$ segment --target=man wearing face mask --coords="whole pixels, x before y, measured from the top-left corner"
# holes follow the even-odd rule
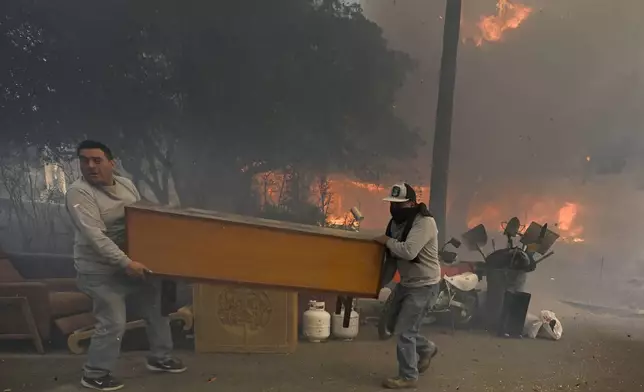
[[[439,292],[440,272],[437,238],[438,232],[435,220],[424,203],[417,203],[415,190],[407,183],[393,185],[389,196],[383,200],[390,203],[391,219],[384,235],[375,239],[386,247],[387,265],[396,267],[400,275],[400,282],[391,293],[394,297],[389,311],[387,323],[398,337],[397,348],[397,358],[399,366],[399,373],[397,377],[386,379],[383,384],[388,389],[416,388],[419,375],[425,372],[429,369],[432,358],[436,355],[438,350],[435,344],[419,333],[422,321],[428,309],[435,304]],[[391,276],[396,271],[390,270]]]

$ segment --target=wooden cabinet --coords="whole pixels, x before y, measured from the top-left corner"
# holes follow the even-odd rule
[[[128,253],[132,259],[144,263],[156,274],[174,277],[201,280],[206,283],[221,282],[232,282],[288,289],[332,292],[362,297],[377,297],[384,251],[384,247],[372,240],[371,236],[347,231],[237,216],[199,210],[180,210],[163,207],[137,205],[126,208],[127,236]]]

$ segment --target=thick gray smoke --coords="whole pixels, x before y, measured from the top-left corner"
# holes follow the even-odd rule
[[[519,198],[528,195],[578,203],[581,207],[576,219],[583,226],[585,243],[573,245],[559,244],[558,254],[541,274],[566,274],[577,287],[582,283],[628,285],[638,285],[629,276],[644,276],[639,266],[644,256],[639,248],[640,234],[644,229],[644,169],[644,112],[638,109],[644,97],[644,51],[641,46],[644,30],[638,18],[644,14],[644,3],[638,0],[607,2],[600,0],[539,1],[523,1],[534,10],[518,28],[505,31],[501,42],[484,42],[480,48],[467,41],[460,46],[453,132],[450,189],[457,218],[472,204],[471,195],[492,202],[508,204],[508,194]],[[416,168],[422,182],[428,183],[441,47],[443,3],[418,0],[392,1],[371,1],[363,4],[367,14],[383,28],[391,46],[409,52],[418,62],[418,67],[399,94],[397,110],[407,121],[420,128],[429,143],[421,152]],[[462,30],[470,32],[482,15],[495,14],[495,0],[464,1]],[[591,295],[561,282],[559,288],[567,294],[590,299]],[[600,273],[602,257],[605,271]]]

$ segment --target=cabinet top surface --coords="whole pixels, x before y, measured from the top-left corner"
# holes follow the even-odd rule
[[[207,210],[188,208],[184,209],[175,207],[161,206],[142,202],[126,207],[126,210],[135,210],[166,215],[180,216],[190,218],[211,220],[242,225],[246,225],[276,229],[283,231],[287,231],[329,236],[349,239],[373,242],[374,237],[373,233],[363,233],[345,230],[302,224],[231,214]]]

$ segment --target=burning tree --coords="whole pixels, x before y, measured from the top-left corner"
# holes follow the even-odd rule
[[[313,178],[308,172],[301,172],[292,167],[288,167],[284,172],[269,172],[258,175],[258,189],[260,193],[260,204],[254,214],[266,218],[320,226],[325,225],[328,214],[328,208],[332,196],[329,192],[328,180],[321,178]],[[320,192],[318,198],[316,192]],[[318,185],[316,189],[313,184]]]

